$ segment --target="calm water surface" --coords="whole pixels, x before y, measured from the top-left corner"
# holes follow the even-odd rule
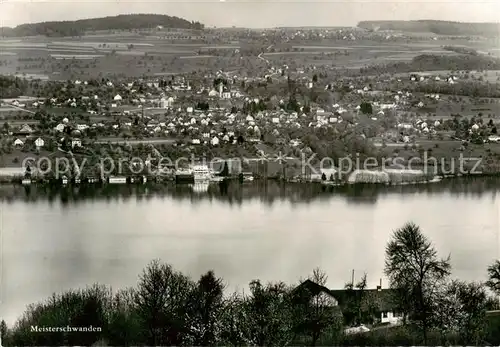
[[[329,287],[339,288],[350,280],[352,268],[358,277],[367,272],[370,286],[375,287],[383,277],[384,249],[392,231],[411,220],[419,224],[443,256],[451,254],[454,268],[453,275],[465,280],[485,280],[487,264],[499,257],[499,199],[497,193],[500,181],[492,179],[446,181],[438,184],[398,187],[354,187],[335,190],[314,186],[269,184],[183,187],[160,186],[118,187],[53,190],[48,188],[0,186],[2,216],[3,278],[1,285],[1,315],[10,324],[18,318],[28,304],[42,300],[53,293],[98,282],[118,289],[135,285],[140,272],[151,259],[158,258],[195,277],[211,269],[224,278],[230,290],[245,289],[251,279],[282,280],[293,284],[319,266],[329,274]]]

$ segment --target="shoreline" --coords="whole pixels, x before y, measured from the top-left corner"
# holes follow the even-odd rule
[[[73,186],[94,185],[129,186],[150,184],[161,185],[173,184],[181,186],[201,184],[219,184],[231,182],[237,182],[242,185],[257,182],[278,181],[285,184],[308,184],[321,185],[327,187],[340,187],[365,185],[380,186],[395,186],[418,185],[438,183],[444,180],[463,178],[479,178],[500,177],[500,171],[493,173],[463,174],[454,174],[436,175],[429,179],[417,179],[398,182],[357,182],[321,180],[288,179],[284,179],[277,177],[262,178],[256,177],[252,181],[240,180],[239,177],[221,177],[217,176],[212,179],[189,182],[176,182],[175,178],[155,176],[114,176],[118,178],[124,178],[119,182],[110,182],[109,179],[105,180],[93,178],[82,179],[75,183],[75,179],[68,179],[66,183],[61,179],[33,179],[17,177],[13,178],[9,177],[0,177],[0,185],[41,186]]]

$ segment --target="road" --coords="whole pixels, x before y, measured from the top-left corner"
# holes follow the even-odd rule
[[[264,61],[268,64],[270,64],[269,60],[266,59],[261,56],[265,53],[263,52],[259,54],[258,57],[260,59]]]
[[[175,139],[168,138],[170,139],[163,138],[159,139],[141,139],[143,140],[135,139],[128,139],[126,140],[122,138],[104,138],[94,142],[100,144],[114,143],[117,144],[132,144],[130,145],[139,144],[170,144],[175,143]]]
[[[24,108],[19,107],[14,105],[3,105],[0,109],[1,112],[19,111],[21,111],[26,112],[31,114],[35,114],[36,112],[31,111]]]

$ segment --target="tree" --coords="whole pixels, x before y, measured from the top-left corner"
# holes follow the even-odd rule
[[[187,336],[187,341],[190,345],[199,346],[215,346],[220,339],[222,328],[220,324],[223,306],[223,294],[224,286],[220,278],[216,278],[212,270],[201,276],[196,286],[190,294],[187,309],[186,326],[188,327]]]
[[[131,288],[117,291],[114,297],[111,306],[108,329],[106,337],[110,345],[131,346],[139,345],[143,336],[142,335],[142,327],[138,314],[138,309],[135,305],[134,299],[136,295],[135,290]]]
[[[346,307],[343,311],[344,320],[346,325],[358,326],[364,323],[372,323],[374,310],[374,304],[372,299],[366,291],[367,285],[367,274],[364,274],[360,281],[354,285],[354,283],[346,283],[345,288],[347,291],[347,297],[348,299]]]
[[[189,290],[194,285],[187,277],[180,273],[173,270],[170,265],[160,263],[157,259],[148,265],[140,277],[137,292],[135,298],[135,303],[138,309],[138,314],[142,324],[146,327],[146,334],[145,343],[148,345],[180,345],[182,341],[182,331],[186,329],[184,322],[185,318],[184,310],[187,302]]]
[[[332,297],[324,292],[316,293],[312,292],[308,292],[302,295],[299,302],[294,305],[294,318],[295,332],[307,336],[310,340],[311,346],[316,346],[320,338],[326,334],[337,335],[342,327],[342,316]],[[325,273],[319,269],[315,269],[309,279],[312,282],[320,286],[325,286],[327,281],[327,277]]]
[[[423,234],[418,226],[410,222],[394,232],[386,248],[385,273],[389,279],[391,288],[396,289],[398,303],[406,312],[411,320],[417,324],[423,336],[424,344],[427,344],[428,332],[433,323],[432,310],[435,306],[436,296],[436,289],[446,278],[451,272],[450,257],[443,259],[439,259],[436,251],[432,244]]]
[[[289,300],[289,290],[285,284],[281,283],[262,285],[260,281],[256,280],[250,283],[250,290],[251,294],[245,302],[245,312],[248,318],[248,339],[252,345],[265,346],[284,346],[290,343],[293,337],[292,330],[293,327],[292,322],[291,308]]]
[[[5,342],[7,339],[7,335],[8,331],[6,323],[4,320],[1,320],[0,325],[0,346],[2,346],[4,342],[6,344],[4,345],[8,345]]]
[[[315,83],[318,81],[318,75],[316,74],[314,74],[312,78],[312,82]]]
[[[78,344],[87,345],[91,345],[100,340],[107,329],[107,308],[111,297],[108,289],[101,286],[95,285],[84,290],[72,291],[65,292],[61,294],[55,294],[46,301],[35,305],[30,305],[24,314],[15,324],[11,337],[13,345],[74,345]],[[55,334],[33,334],[30,327],[37,326],[50,326],[54,327],[67,325],[72,326],[84,327],[93,326],[102,328],[102,332],[67,332]]]
[[[477,345],[481,344],[485,335],[486,319],[486,314],[488,303],[488,298],[483,284],[473,282],[469,283],[456,280],[447,284],[442,288],[434,309],[438,319],[437,324],[443,333],[457,333],[460,337],[460,343],[468,345]]]
[[[371,103],[367,102],[364,102],[360,104],[360,109],[363,114],[371,114],[373,113],[373,109]]]
[[[488,276],[488,280],[486,284],[496,295],[500,295],[500,260],[496,260],[494,263],[489,266],[487,270]]]

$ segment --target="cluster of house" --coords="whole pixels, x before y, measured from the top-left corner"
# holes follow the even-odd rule
[[[28,124],[24,124],[19,128],[9,132],[9,135],[13,136],[15,138],[13,142],[14,147],[23,147],[27,138],[31,137],[34,132],[35,132],[33,128],[29,125]],[[36,147],[40,149],[45,146],[45,142],[42,137],[38,137],[34,142]]]
[[[236,99],[243,103],[252,103],[259,104],[260,99],[246,96],[236,88],[229,87],[223,83],[210,87],[192,88],[189,81],[182,78],[168,83],[164,81],[134,81],[116,84],[110,81],[106,82],[108,92],[85,93],[85,89],[80,96],[63,100],[56,98],[32,100],[24,103],[15,100],[10,103],[16,107],[38,107],[44,104],[49,104],[53,107],[69,107],[85,109],[90,114],[102,116],[109,114],[123,116],[94,123],[88,120],[85,124],[72,124],[73,132],[72,146],[81,146],[86,130],[90,128],[99,128],[104,136],[115,135],[139,127],[142,136],[173,136],[187,138],[193,145],[204,144],[218,145],[222,142],[228,143],[237,141],[237,134],[243,134],[247,140],[258,142],[263,134],[271,134],[279,140],[287,131],[302,128],[338,128],[340,132],[357,125],[362,111],[361,100],[369,100],[373,111],[369,118],[375,122],[384,117],[388,111],[415,108],[422,108],[426,105],[422,99],[415,103],[415,98],[410,92],[383,92],[372,90],[371,85],[358,87],[354,81],[348,87],[356,98],[348,104],[338,104],[328,105],[328,110],[316,106],[306,114],[302,106],[300,112],[278,111],[261,111],[254,115],[248,115],[237,112],[230,112],[224,107],[203,111],[196,109],[196,105],[192,104],[180,95],[200,96],[200,99],[216,99],[220,101]],[[433,134],[439,127],[439,122],[429,123],[421,120],[411,123],[400,122],[394,130],[405,133],[404,141],[408,142],[410,134]],[[17,147],[24,143],[22,136],[31,136],[24,125],[14,136],[19,136],[14,142]],[[302,79],[308,88],[312,88],[315,83],[303,70],[297,69],[297,75],[304,75]],[[287,66],[279,68],[270,68],[267,77],[274,75],[284,78],[282,72]],[[54,130],[63,133],[70,122],[66,117]],[[165,116],[160,122],[144,114],[157,111]],[[427,78],[422,75],[411,74],[409,78],[413,81],[423,81]],[[440,101],[439,94],[425,95],[433,101]],[[87,81],[75,80],[74,85],[90,85]],[[141,123],[134,122],[134,115],[141,115]],[[228,77],[222,72],[218,72],[214,77]],[[470,130],[474,132],[479,125],[474,125]],[[327,84],[324,89],[331,89],[333,85]],[[448,80],[455,81],[457,77],[451,76]],[[40,138],[37,143],[41,144],[44,140]],[[286,101],[278,100],[282,106]]]
[[[449,75],[443,76],[443,75],[421,74],[411,74],[410,76],[410,80],[414,82],[424,82],[429,80],[433,80],[437,82],[441,81],[446,82],[450,84],[454,84],[459,80],[458,76],[454,75]]]
[[[9,135],[14,139],[12,143],[15,148],[20,148],[24,147],[27,140],[33,138],[36,131],[29,124],[25,124],[17,129],[14,128],[12,131],[9,131]],[[76,124],[77,129],[73,131],[70,144],[72,148],[78,147],[82,146],[82,132],[90,127],[85,124]],[[57,139],[60,144],[67,138],[62,135],[65,129],[69,124],[69,120],[66,118],[64,118],[62,123],[55,127],[56,132],[61,134],[60,138]],[[46,144],[46,140],[43,138],[48,136],[45,134],[34,138],[36,139],[33,142],[36,148],[36,149],[40,150],[44,148]]]

